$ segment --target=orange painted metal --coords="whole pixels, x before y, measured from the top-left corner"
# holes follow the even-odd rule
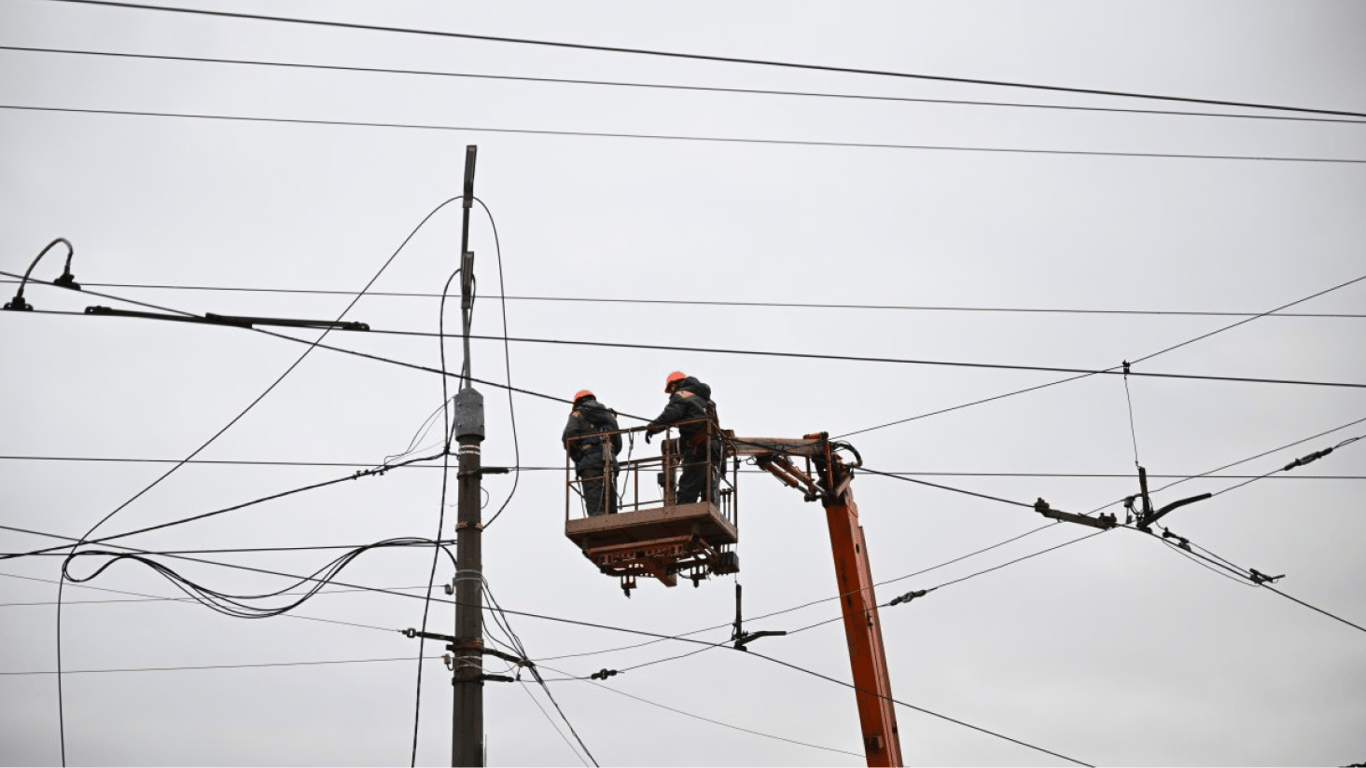
[[[880,622],[875,599],[867,549],[853,496],[847,492],[825,507],[846,634],[867,762],[867,766],[902,766],[902,755]]]

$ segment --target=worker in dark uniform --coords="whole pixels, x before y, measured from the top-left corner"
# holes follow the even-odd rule
[[[682,471],[676,494],[675,504],[688,504],[696,502],[706,494],[712,503],[716,503],[718,498],[721,463],[723,455],[715,406],[711,399],[711,387],[690,376],[676,370],[667,377],[665,391],[670,397],[665,409],[646,429],[646,440],[673,425],[679,425]]]
[[[580,390],[574,397],[573,409],[562,435],[562,443],[576,467],[586,511],[589,516],[617,513],[617,502],[615,483],[619,468],[616,456],[622,448],[622,439],[614,412],[598,402],[590,390]],[[606,483],[605,469],[610,465],[611,481]]]

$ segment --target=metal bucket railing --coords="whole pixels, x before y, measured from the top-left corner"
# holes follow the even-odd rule
[[[646,426],[585,436],[601,438],[589,449],[602,451],[604,469],[611,473],[611,436],[621,435],[626,446],[626,458],[617,457],[619,469],[614,479],[609,477],[615,488],[617,501],[616,510],[620,513],[675,505],[681,470],[685,467],[679,438],[675,436],[675,428],[681,425],[699,422],[682,422],[668,428],[661,436],[659,455],[632,458],[637,446],[637,434],[645,432]],[[700,501],[710,501],[727,522],[738,526],[737,485],[739,462],[735,457],[733,448],[723,435],[718,435],[721,446],[718,456],[710,450],[704,451],[703,461],[705,482]],[[584,480],[593,481],[595,477],[579,478],[571,453],[567,451],[565,471],[565,520],[578,519],[589,516],[585,507]],[[605,507],[607,495],[603,494]]]

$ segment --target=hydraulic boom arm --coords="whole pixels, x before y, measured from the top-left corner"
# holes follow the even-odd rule
[[[826,513],[867,763],[871,766],[902,766],[901,748],[867,547],[851,490],[852,471],[862,460],[848,466],[836,452],[850,445],[831,443],[824,432],[799,440],[763,438],[733,438],[736,455],[753,455],[758,465],[788,485],[802,491],[807,501],[821,500]],[[807,469],[799,468],[790,457],[804,458]],[[815,478],[809,470],[814,466]]]

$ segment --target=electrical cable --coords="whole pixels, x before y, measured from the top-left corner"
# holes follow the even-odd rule
[[[1259,453],[1255,455],[1226,464],[1204,473],[1178,479],[1151,491],[1151,494],[1159,493],[1180,484],[1191,480],[1211,477],[1216,473],[1266,456],[1342,430],[1361,423],[1366,422],[1366,416],[1298,440]],[[1106,503],[1085,513],[1089,516],[1112,506],[1122,503],[1123,499]],[[1264,479],[1267,475],[1250,476],[1250,480]],[[1219,493],[1232,489],[1228,487]]]
[[[287,618],[387,632],[393,632],[391,628],[346,621],[299,615],[290,613],[283,616]],[[87,584],[75,584],[76,587],[128,595],[138,595],[149,601],[172,602],[187,604],[197,602],[189,597],[162,597],[152,596],[141,593],[97,587]],[[57,580],[44,579],[0,572],[0,576],[42,582],[52,584],[59,584]],[[78,601],[74,604],[90,604],[124,602],[130,602],[119,600],[107,600],[105,601]],[[329,590],[318,593],[324,595],[339,592],[369,591],[358,589],[347,589],[345,590]],[[16,605],[57,605],[56,601],[42,603],[29,603]],[[392,589],[413,589],[411,588],[388,588]],[[73,605],[69,600],[65,605]]]
[[[364,545],[349,544],[345,545],[313,545],[262,547],[234,547],[191,549],[175,549],[143,551],[142,554],[161,555],[204,554],[233,554],[279,552],[303,552],[329,550],[348,550]],[[28,530],[4,525],[0,525],[0,529],[23,533],[37,533]],[[31,556],[52,556],[65,557],[66,553],[57,551],[36,554]],[[27,557],[30,553],[0,553]],[[452,540],[440,542],[444,544],[454,543]]]
[[[304,351],[269,385],[254,399],[225,425],[185,457],[185,461],[192,459],[211,445],[249,413],[304,361],[331,331],[329,326],[313,342],[308,342]],[[65,723],[63,690],[61,673],[62,663],[61,603],[63,592],[63,582],[58,584],[58,604],[56,614],[56,646],[59,722],[62,765],[66,766]],[[344,308],[335,322],[339,323],[361,299],[365,293],[382,275],[416,233],[439,211],[450,201],[439,205],[428,214],[389,257],[365,286]],[[185,465],[183,461],[173,466],[151,483],[96,522],[81,538],[76,547],[80,547],[100,526],[176,472]],[[61,573],[67,574],[65,562]]]
[[[1130,365],[1129,361],[1124,361],[1123,365],[1124,373],[1123,381],[1125,394],[1128,407],[1128,413],[1131,430],[1131,437],[1134,456],[1134,463],[1136,468],[1141,466],[1140,461],[1137,440],[1132,398],[1128,377]]]
[[[1232,329],[1287,308],[1294,306],[1366,280],[1366,274],[1280,306],[1261,314],[1240,320],[1212,331],[1136,359],[1134,363],[1140,363]]]
[[[880,471],[865,467],[859,467],[858,472],[876,475],[927,486],[1016,506],[1033,509],[1035,505],[953,487],[900,475]]]
[[[836,684],[860,692],[885,698],[893,703],[921,713],[977,731],[1046,754],[1083,766],[1092,766],[1090,764],[1012,737],[902,701],[893,697],[884,697],[876,692],[862,689],[855,685],[791,663],[757,652],[748,650],[743,652],[749,656],[762,659]]]
[[[521,468],[520,449],[513,397],[512,378],[510,367],[510,347],[508,337],[508,328],[506,308],[506,300],[501,298],[506,294],[501,246],[495,219],[487,205],[477,197],[473,199],[484,209],[489,220],[495,244],[495,250],[498,267],[501,314],[503,335],[505,370],[508,387],[507,394],[514,454],[513,477],[513,485],[507,497],[499,508],[484,525],[484,531],[502,514],[515,495],[519,486]]]
[[[1252,586],[1263,588],[1300,605],[1360,631],[1366,632],[1366,628],[1340,616],[1296,598],[1271,586],[1270,582],[1282,577],[1263,577],[1259,579],[1254,571],[1234,565],[1204,548],[1199,547],[1203,552],[1208,552],[1211,557],[1205,557],[1199,553],[1186,550],[1162,537],[1149,533],[1149,535],[1171,548],[1193,560],[1202,559],[1215,568],[1226,570],[1240,577],[1240,580],[1253,582]]]
[[[1212,496],[1217,496],[1244,486],[1255,481],[1264,479],[1272,475],[1288,471],[1303,464],[1299,463],[1292,463],[1262,475],[1253,477],[1237,484],[1220,490],[1213,493]],[[1361,440],[1363,436],[1356,436],[1343,441],[1326,450],[1331,452]],[[1309,460],[1316,460],[1319,456],[1315,456]]]
[[[506,613],[494,596],[485,577],[480,572],[479,577],[482,592],[487,598],[495,624],[506,634],[516,655],[520,657],[522,663],[542,689],[549,700],[556,710],[583,752],[595,767],[599,764],[574,727],[553,695],[535,664],[529,662],[529,655],[521,639],[512,629]]]
[[[1072,378],[1051,382],[972,403],[976,404],[1099,374],[1120,375],[1119,366],[1096,370],[1076,368],[867,356],[788,352],[721,348],[519,337],[507,337],[506,341],[522,343],[687,352],[850,362],[859,362],[1037,372],[1060,372],[1081,374]],[[1366,389],[1366,383],[1303,380],[1131,371],[1130,375],[1151,378]],[[365,358],[440,375],[450,375],[430,367],[326,344],[318,343],[318,348]],[[571,402],[565,398],[543,394],[483,379],[469,378],[470,381],[559,402]],[[368,334],[426,337],[434,336],[429,332],[388,330],[371,328]],[[244,329],[300,343],[309,342],[290,335],[253,327]],[[504,337],[471,334],[470,339],[504,342]],[[35,312],[24,314],[85,315],[81,313],[53,311]],[[840,438],[880,428],[875,427],[842,434]],[[883,425],[887,426],[926,417],[922,415]],[[647,422],[645,417],[628,414],[618,414]],[[94,313],[93,317],[114,317]],[[937,413],[964,407],[958,406]]]
[[[1340,622],[1359,630],[1366,632],[1366,628],[1353,622],[1310,604],[1272,587],[1264,583],[1259,586],[1285,598]]]
[[[1085,540],[1093,538],[1114,529],[1102,529],[1062,543],[1006,562],[941,584],[932,589],[938,589],[963,582],[976,577],[1002,569],[1010,565],[1016,564]]]
[[[174,586],[204,606],[228,616],[246,619],[265,619],[285,614],[312,598],[358,557],[373,549],[391,547],[432,546],[439,552],[448,551],[446,547],[432,540],[405,537],[385,540],[355,548],[341,555],[304,577],[298,577],[295,583],[278,590],[252,594],[232,594],[202,585],[147,555],[134,552],[118,552],[103,550],[85,550],[73,552],[62,564],[62,577],[75,583],[89,582],[120,561],[129,560],[146,566],[165,578]],[[72,574],[71,567],[76,560],[93,557],[107,558],[85,577],[78,577]],[[260,606],[252,603],[282,597],[307,583],[313,584],[296,598],[275,606]]]
[[[228,121],[250,123],[397,129],[545,136],[699,142],[745,145],[922,151],[967,152],[1053,156],[1106,157],[1145,159],[1244,161],[1362,165],[1366,159],[1328,157],[1147,152],[917,144],[786,139],[595,131],[583,131],[371,121],[315,119],[141,110],[128,110],[0,104],[0,109],[32,112]],[[72,2],[80,0],[47,0],[51,2]]]
[[[135,592],[86,585],[74,585],[85,589],[134,596],[126,599],[118,599],[66,601],[65,605],[92,605],[161,602],[173,602],[187,604],[194,601],[184,597],[158,596]],[[56,605],[55,601],[0,603],[0,607],[39,607]],[[57,580],[0,572],[0,577],[4,577],[41,582],[55,585]],[[367,591],[360,589],[330,589],[319,592],[320,595],[350,594]],[[423,587],[393,587],[387,589],[396,590],[416,590],[424,588]],[[391,633],[392,628],[376,627],[370,627]],[[166,555],[162,552],[143,552],[143,554]]]
[[[973,306],[860,304],[742,301],[717,301],[625,298],[500,295],[489,297],[507,301],[685,306],[855,310],[878,311],[910,311],[982,313],[1070,314],[1131,316],[1250,317],[1343,319],[1366,319],[1366,314],[1340,313],[1267,313],[1177,310],[1134,310]],[[82,282],[83,288],[111,288],[188,291],[323,295],[353,295],[349,292],[334,290],[133,283],[106,283]],[[384,291],[369,291],[367,297],[439,299],[440,293]],[[5,279],[1,283],[17,284],[19,280]]]
[[[549,615],[503,608],[498,608],[498,612],[508,615],[514,615],[577,626],[600,629],[634,635],[699,644],[710,647],[718,645],[675,635],[666,635],[659,633]],[[279,576],[299,580],[310,580],[312,577],[302,577],[268,569],[203,560],[198,558],[178,557],[185,560],[245,571]],[[422,596],[353,584],[331,579],[329,583],[339,587],[362,589],[368,591],[413,599],[424,599]],[[994,732],[964,723],[894,699],[895,703],[948,720],[991,735],[999,735]],[[437,600],[452,605],[458,604],[453,600]],[[836,680],[836,682],[847,687],[854,686]],[[491,607],[483,606],[483,610],[494,611]],[[1003,736],[1001,737],[1017,743],[1023,743]],[[784,665],[796,667],[780,661]]]
[[[1132,479],[1132,473],[1028,472],[950,472],[928,471],[897,471],[884,474],[924,477],[995,477],[1085,479]],[[197,459],[186,463],[191,465],[370,468],[376,467],[374,463],[309,461],[233,460],[215,460]],[[26,455],[0,455],[0,461],[32,461],[110,463],[177,463],[177,459],[166,459],[127,457],[52,456]],[[1366,480],[1366,475],[1289,475],[1266,478],[1281,480]],[[562,472],[564,467],[520,465],[514,469],[521,472]],[[1167,474],[1149,473],[1149,479],[1179,479],[1192,477],[1191,473],[1171,473]],[[1206,475],[1200,475],[1211,479],[1247,479],[1264,476],[1244,475]],[[396,469],[442,469],[438,465],[390,465]],[[743,474],[769,474],[760,469],[740,469]]]
[[[603,684],[589,679],[590,684],[597,687],[637,701],[646,704],[694,719],[752,735],[818,750],[847,755],[860,758],[866,757],[863,753],[852,752],[836,748],[822,746],[785,737],[746,728],[722,721],[712,719],[652,701]],[[552,671],[562,674],[567,674],[560,670],[546,667]]]
[[[143,60],[217,64],[358,73],[471,79],[542,84],[579,85],[689,92],[814,98],[896,103],[938,104],[1126,114],[1350,124],[1362,124],[1366,121],[1342,118],[1297,116],[1277,114],[1267,115],[1160,110],[955,99],[939,99],[865,94],[670,84],[504,75],[462,72],[404,69],[296,62],[188,56],[0,45],[0,50],[33,53],[46,53]]]
[[[357,664],[362,663],[405,662],[412,661],[411,656],[397,658],[378,658],[287,662],[223,664],[213,665],[188,665],[155,667],[66,670],[61,674],[130,673],[235,669],[292,667]],[[10,672],[0,672],[0,676],[19,676],[56,675],[56,671],[14,671]],[[432,656],[424,660],[439,660],[441,656]]]
[[[966,403],[838,435],[836,440],[961,409],[1082,379],[1098,373],[1113,373],[1122,366],[1116,366],[1102,371],[1082,372],[1078,375],[1021,389]],[[1134,362],[1143,362],[1163,354],[1234,328],[1251,321],[1269,316],[1288,308],[1362,281],[1366,279],[1366,274],[1243,320],[1139,358]],[[1126,379],[1130,372],[1130,366],[1125,364],[1123,368]]]
[[[453,401],[448,390],[448,367],[446,362],[444,322],[446,298],[452,281],[461,272],[459,267],[451,273],[443,287],[438,312],[438,341],[441,377],[442,404],[440,410],[442,417],[442,474],[437,531],[435,536],[438,540],[444,530],[444,519],[448,489],[450,447],[453,428],[450,410]],[[434,549],[425,595],[418,639],[417,668],[416,674],[413,734],[410,767],[415,768],[418,748],[422,685],[422,660],[424,653],[431,601],[440,551]],[[463,201],[463,194],[459,199]]]
[[[0,555],[0,561],[20,557],[38,555],[71,548],[83,544],[101,544],[130,536],[175,526],[242,509],[296,494],[369,476],[382,475],[391,468],[421,461],[427,461],[438,457],[430,456],[407,460],[401,464],[361,471],[350,475],[304,486],[254,499],[246,502],[179,519],[120,533],[92,539],[77,539],[77,544],[51,547],[19,553]]]
[[[599,45],[399,27],[361,24],[328,20],[273,16],[193,8],[181,8],[101,0],[48,0],[55,2],[225,18],[327,27],[331,28],[403,34],[588,51],[788,69],[1001,87],[1141,99],[1366,118],[1366,113],[1130,92],[935,75],[746,58]]]
[[[588,764],[569,740],[554,720],[535,697],[530,688],[525,682],[519,681],[520,686],[526,693],[536,707],[556,731],[559,736],[570,749],[582,765],[587,766]]]

